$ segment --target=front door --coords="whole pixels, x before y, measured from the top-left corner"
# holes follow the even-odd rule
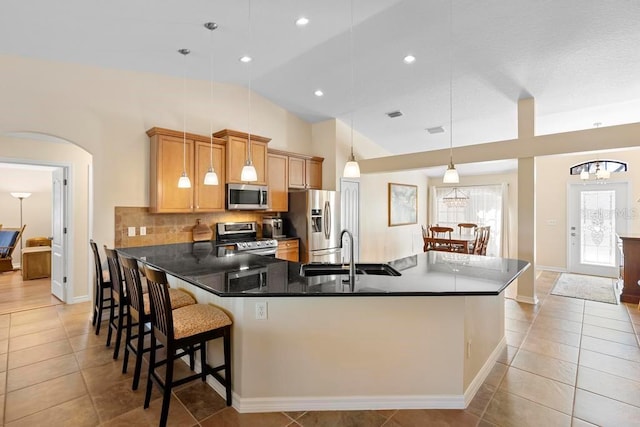
[[[628,216],[627,182],[608,182],[589,184],[571,184],[568,199],[568,227],[569,271],[573,273],[612,277],[618,277],[619,253],[617,243],[617,234],[626,232]]]

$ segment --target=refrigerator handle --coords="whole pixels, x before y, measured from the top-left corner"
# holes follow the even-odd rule
[[[326,200],[324,208],[324,219],[325,233],[325,237],[326,239],[330,239],[331,235],[331,209],[330,202]]]

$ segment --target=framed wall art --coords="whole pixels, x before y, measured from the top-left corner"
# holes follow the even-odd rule
[[[397,226],[417,223],[417,186],[394,183],[388,183],[388,226]]]

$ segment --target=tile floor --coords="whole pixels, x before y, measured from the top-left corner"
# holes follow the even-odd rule
[[[206,385],[196,382],[185,385],[174,393],[169,419],[170,426],[384,426],[584,426],[597,425],[630,426],[640,424],[640,351],[637,333],[640,329],[640,313],[634,305],[613,305],[549,295],[556,273],[544,272],[536,279],[540,303],[536,307],[505,299],[508,345],[467,410],[399,410],[271,413],[265,414],[240,414],[224,405],[224,401]],[[134,393],[130,388],[131,374],[121,375],[121,360],[113,361],[111,349],[105,348],[106,329],[97,338],[90,327],[90,304],[48,306],[0,315],[0,418],[6,426],[148,426],[158,425],[160,400],[156,391],[149,411],[142,409],[144,387]]]

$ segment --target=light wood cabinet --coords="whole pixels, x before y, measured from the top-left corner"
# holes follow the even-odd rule
[[[225,147],[223,141],[214,139],[213,150],[214,168],[219,177],[219,186],[207,186],[203,185],[204,175],[209,168],[210,150],[210,139],[204,136],[187,133],[185,138],[183,132],[155,127],[146,132],[150,138],[150,204],[149,208],[151,213],[170,213],[215,212],[225,210],[224,196],[225,156]],[[178,181],[183,171],[183,167],[191,181],[191,188],[178,188]]]
[[[276,258],[294,262],[299,262],[299,239],[291,239],[289,240],[282,240],[278,241],[278,245],[276,253]]]
[[[214,137],[222,139],[226,142],[226,183],[245,183],[240,179],[242,168],[245,164],[247,155],[248,135],[247,133],[225,129],[212,134]],[[256,169],[258,179],[251,184],[262,185],[267,185],[268,162],[267,153],[267,144],[271,139],[251,134],[251,149],[252,161]]]
[[[278,212],[288,212],[288,188],[289,160],[287,156],[273,153],[268,153],[268,183],[269,211]]]
[[[310,158],[298,157],[298,155],[289,155],[289,188],[304,189],[322,189],[322,158],[314,157]]]

